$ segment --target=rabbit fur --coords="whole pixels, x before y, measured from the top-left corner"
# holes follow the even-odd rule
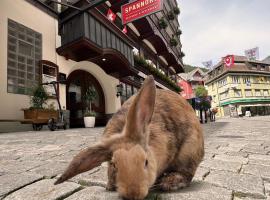
[[[100,165],[107,160],[109,164],[107,190],[117,190],[120,196],[126,199],[140,200],[145,198],[151,188],[157,188],[166,191],[170,191],[179,189],[188,186],[192,179],[200,162],[204,155],[204,140],[201,126],[196,116],[194,111],[187,101],[177,94],[171,91],[166,90],[156,89],[153,76],[149,76],[138,93],[125,102],[119,111],[112,116],[105,129],[102,140],[97,144],[82,151],[78,155],[74,157],[64,174],[57,180],[55,184],[61,183],[78,174],[92,169]]]

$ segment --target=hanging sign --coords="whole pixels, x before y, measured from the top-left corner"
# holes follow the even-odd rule
[[[121,7],[122,19],[122,23],[125,24],[134,21],[138,19],[149,15],[160,11],[163,9],[163,0],[138,0],[124,5]]]

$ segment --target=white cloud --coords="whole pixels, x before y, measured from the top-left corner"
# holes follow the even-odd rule
[[[220,58],[228,54],[244,55],[244,50],[258,46],[260,49],[260,58],[262,59],[269,55],[270,55],[270,0],[214,0],[179,0],[179,4],[181,9],[180,20],[180,25],[183,32],[181,39],[183,46],[183,50],[185,53],[184,62],[188,64],[197,65],[202,65],[201,62],[212,59],[214,63],[218,62]]]

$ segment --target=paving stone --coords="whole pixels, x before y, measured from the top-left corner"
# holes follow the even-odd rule
[[[5,160],[7,161],[0,161],[0,172],[4,173],[13,174],[25,172],[39,166],[46,164],[46,162],[40,161],[32,161],[26,160],[28,161],[9,160]]]
[[[244,147],[238,146],[229,146],[225,147],[221,147],[217,149],[222,152],[227,152],[225,153],[230,152],[238,152]]]
[[[247,158],[249,154],[245,152],[240,152],[242,151],[238,152],[227,152],[226,155],[233,156],[240,156],[246,158]]]
[[[164,193],[160,194],[158,199],[161,200],[199,200],[197,199],[204,200],[214,200],[218,199],[227,200],[231,200],[232,193],[233,192],[224,188],[217,187],[203,182],[193,182],[190,186],[190,187],[183,189],[178,192],[170,193]]]
[[[220,160],[214,159],[210,159],[208,160],[204,160],[201,164],[200,166],[207,168],[219,170],[231,171],[232,172],[237,172],[239,171],[241,167],[241,163],[233,162],[222,161]]]
[[[4,199],[7,200],[24,200],[28,199],[35,200],[55,200],[62,199],[67,196],[75,192],[81,188],[81,186],[75,183],[67,182],[55,186],[53,183],[57,180],[55,179],[47,179],[32,184],[25,187],[9,195]]]
[[[215,155],[214,159],[224,161],[231,162],[235,162],[243,164],[247,164],[248,162],[248,158],[246,158],[239,156],[232,156],[226,155],[222,154],[224,155]]]
[[[252,174],[257,176],[261,176],[262,178],[266,180],[270,180],[270,166],[257,165],[253,164],[249,164],[245,166],[244,165],[242,171],[244,172],[242,173]]]
[[[38,174],[40,174],[45,177],[50,178],[62,173],[66,168],[68,166],[68,162],[49,162],[49,163],[38,167],[31,170],[29,171]]]
[[[198,181],[202,181],[205,177],[205,176],[209,174],[210,170],[208,168],[198,167],[198,168],[193,179],[194,180]]]
[[[213,184],[217,186],[223,187],[234,191],[239,194],[245,195],[250,197],[261,198],[265,198],[264,193],[264,191],[263,182],[261,178],[253,175],[245,174],[239,174],[230,172],[220,171],[211,171],[209,175],[205,178],[205,181]]]
[[[97,186],[91,186],[93,187],[88,187],[80,191],[75,193],[64,200],[121,200],[117,192],[109,192],[105,190],[105,188]]]
[[[265,188],[265,192],[268,193],[266,194],[270,196],[270,182],[266,182],[264,184]]]
[[[107,167],[105,167],[101,166],[101,167],[96,168],[88,172],[87,172],[80,174],[73,178],[71,180],[75,182],[79,183],[83,185],[90,186],[97,186],[106,187],[108,178],[107,177]]]
[[[8,174],[0,176],[0,198],[8,194],[13,191],[38,180],[42,179],[42,176],[40,175],[35,174],[31,173],[27,173],[23,174]]]
[[[270,155],[264,155],[252,154],[254,155],[249,155],[249,159],[251,163],[252,161],[255,165],[256,163],[259,164],[266,165],[270,165]]]

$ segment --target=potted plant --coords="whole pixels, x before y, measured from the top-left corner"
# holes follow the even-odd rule
[[[45,106],[47,105],[47,101],[49,97],[42,85],[39,85],[34,88],[32,93],[30,96],[30,104],[31,104],[30,108],[26,109],[23,109],[24,113],[24,118],[31,121],[34,124],[46,124],[50,118],[54,118],[56,119],[58,118],[58,114],[56,110],[54,109],[53,104],[50,104],[47,109]]]
[[[158,23],[161,29],[166,29],[168,25],[167,22],[163,16],[159,21]]]
[[[169,11],[168,16],[169,21],[170,20],[174,20],[175,19],[175,15],[173,11]]]
[[[183,33],[182,32],[179,28],[176,32],[176,35],[179,36]]]
[[[179,15],[180,14],[180,10],[179,7],[174,7],[173,11],[175,15]]]
[[[96,100],[97,96],[97,93],[94,87],[92,86],[90,86],[87,90],[84,96],[87,106],[86,105],[86,110],[84,114],[84,123],[86,128],[90,128],[94,127],[95,123],[96,112],[92,111],[92,102]]]
[[[177,46],[178,44],[178,42],[175,38],[171,38],[170,41],[170,45],[173,46]]]

